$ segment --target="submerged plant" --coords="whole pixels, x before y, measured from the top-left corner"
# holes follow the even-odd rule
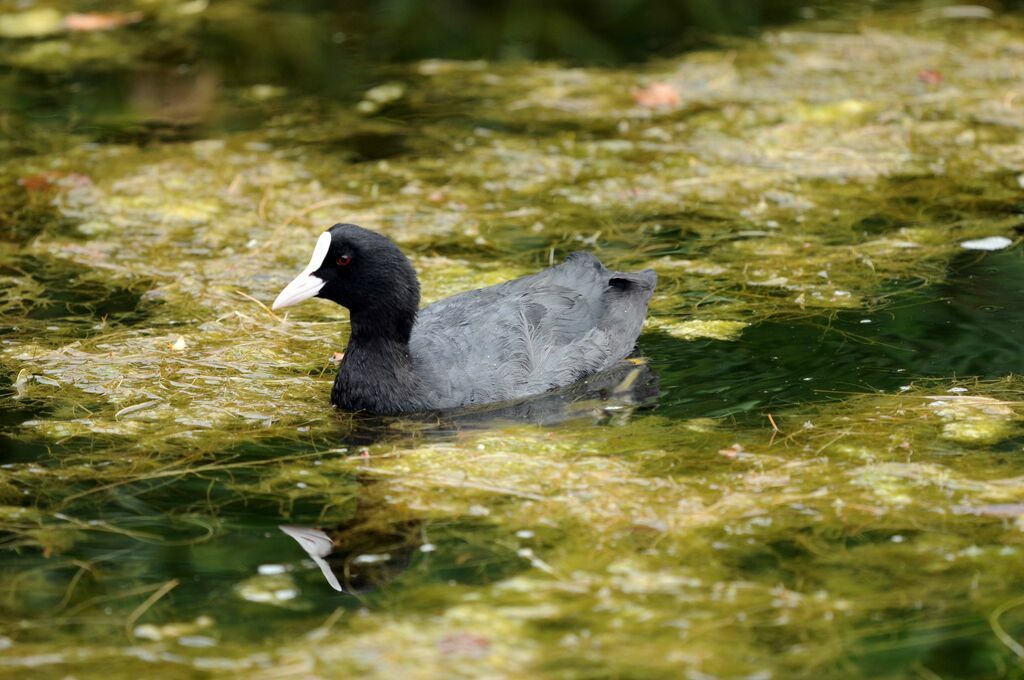
[[[165,676],[638,677],[1018,677],[1022,666],[1023,393],[1019,346],[1021,140],[1021,23],[1013,17],[967,19],[931,12],[881,15],[858,24],[795,25],[734,46],[628,68],[568,68],[553,64],[426,61],[393,68],[345,102],[304,95],[286,83],[236,83],[183,75],[172,83],[202,105],[207,87],[223,88],[225,127],[92,112],[87,125],[5,116],[2,170],[8,186],[0,196],[0,512],[0,669],[13,675]],[[348,327],[346,313],[325,303],[278,314],[267,307],[324,227],[339,221],[362,223],[396,239],[421,274],[425,302],[534,271],[576,250],[591,250],[616,269],[655,268],[660,283],[640,346],[662,390],[656,404],[574,397],[559,423],[436,418],[374,419],[331,411],[326,398]],[[259,21],[264,8],[231,2],[150,7],[141,22],[72,35],[48,9],[23,9],[53,28],[5,42],[0,61],[23,70],[0,90],[18,92],[54,68],[116,73],[149,49],[145,32],[159,26],[169,49],[200,22]],[[375,564],[378,588],[340,594],[283,526],[315,529],[330,543],[339,585]],[[993,237],[1011,240],[1000,252],[964,250],[960,243]],[[634,96],[656,84],[663,96],[655,107]],[[155,90],[142,79],[135,84],[141,107]]]

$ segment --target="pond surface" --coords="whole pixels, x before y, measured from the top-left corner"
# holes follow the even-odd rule
[[[75,16],[68,7],[7,4],[0,15],[0,173],[0,675],[12,677],[349,677],[1024,678],[1024,249],[1024,19],[963,7],[853,15],[789,25],[672,58],[619,67],[428,59],[396,65],[348,40],[338,17],[313,4],[296,9],[229,1],[125,6],[116,14]],[[265,306],[306,261],[318,233],[342,220],[388,233],[414,260],[427,302],[533,271],[583,248],[617,269],[656,268],[660,281],[635,362],[578,390],[500,413],[378,420],[331,411],[327,395],[349,326],[344,310],[318,301],[277,316]],[[1004,236],[996,251],[966,250],[962,242]]]

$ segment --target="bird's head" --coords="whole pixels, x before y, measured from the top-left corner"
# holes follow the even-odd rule
[[[272,308],[276,310],[296,304],[312,297],[324,298],[346,307],[353,313],[388,316],[396,314],[410,314],[414,316],[419,303],[419,288],[415,272],[410,262],[398,247],[385,236],[352,224],[336,224],[319,236],[309,263],[304,270],[283,289],[274,301]]]

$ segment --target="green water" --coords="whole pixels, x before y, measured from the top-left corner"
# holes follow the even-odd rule
[[[794,20],[799,9],[751,3],[727,26],[702,3],[684,3],[706,33],[647,46],[608,37],[621,16],[623,36],[650,30],[651,4],[620,16],[603,4],[560,43],[536,26],[559,26],[557,10],[535,25],[513,12],[480,18],[481,39],[446,48],[464,16],[414,40],[396,38],[418,14],[333,11],[328,5],[230,2],[101,6],[124,22],[105,31],[69,31],[66,5],[0,4],[0,592],[0,676],[91,677],[1024,678],[1024,305],[1024,20],[1015,15],[933,5],[871,11],[846,6],[740,38],[753,24]],[[347,313],[319,300],[275,316],[265,306],[305,263],[318,233],[338,220],[382,230],[401,244],[418,269],[427,301],[531,272],[582,248],[618,269],[653,267],[660,277],[636,363],[604,382],[497,413],[376,420],[329,409],[333,353],[344,349]],[[326,565],[348,592],[339,593],[284,526],[318,531],[333,543]],[[637,103],[635,90],[668,83],[680,101],[657,109]],[[966,251],[961,242],[996,235],[1013,242],[997,252]],[[427,56],[558,57],[567,61],[446,61]]]

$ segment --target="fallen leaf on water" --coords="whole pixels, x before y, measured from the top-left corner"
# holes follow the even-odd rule
[[[736,443],[731,446],[727,448],[720,449],[718,453],[728,458],[735,458],[744,452],[743,447],[740,443]]]
[[[19,178],[17,182],[28,192],[39,192],[51,190],[58,186],[73,187],[91,184],[91,180],[88,176],[73,172],[59,171],[47,171]]]
[[[643,88],[634,88],[632,92],[633,97],[637,104],[648,108],[669,107],[678,106],[681,102],[680,96],[674,87],[666,83],[655,83]]]
[[[65,16],[63,22],[65,29],[74,32],[91,32],[112,30],[140,22],[143,18],[143,12],[115,13],[91,13],[71,13]]]
[[[757,454],[745,450],[742,444],[738,443],[736,443],[726,448],[720,449],[717,453],[731,460],[738,461],[750,461],[757,458]]]
[[[489,639],[477,634],[466,632],[460,632],[447,635],[438,642],[438,648],[442,655],[449,656],[466,656],[478,658],[486,655],[491,644]]]

